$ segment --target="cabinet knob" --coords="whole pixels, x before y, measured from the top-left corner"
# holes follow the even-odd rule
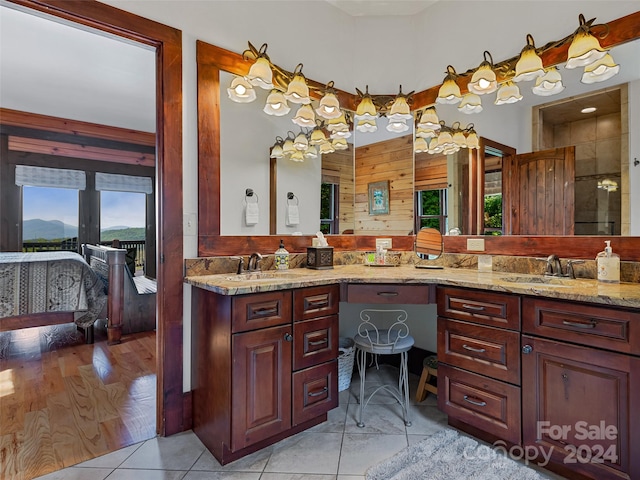
[[[529,354],[531,353],[533,349],[532,346],[527,344],[522,347],[522,353],[525,354]]]
[[[290,342],[293,340],[293,336],[289,333],[286,333],[284,336],[285,341]]]

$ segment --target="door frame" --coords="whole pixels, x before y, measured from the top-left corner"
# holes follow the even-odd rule
[[[157,198],[156,202],[157,248],[156,254],[157,274],[157,337],[156,341],[157,393],[156,432],[164,436],[180,432],[190,427],[190,408],[185,409],[185,396],[183,392],[183,231],[182,212],[183,199],[182,190],[182,31],[96,1],[70,0],[4,0],[5,6],[57,17],[63,20],[150,46],[156,49],[156,186]]]

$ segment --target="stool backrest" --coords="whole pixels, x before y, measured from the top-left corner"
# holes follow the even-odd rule
[[[362,337],[368,339],[372,346],[396,348],[395,347],[399,341],[409,336],[409,329],[406,323],[408,316],[407,311],[400,309],[363,309],[360,313],[360,323],[358,327],[358,334]],[[392,320],[384,320],[385,326],[382,328],[382,321],[379,317],[385,314],[392,314]],[[389,322],[393,322],[390,326],[386,326]],[[377,324],[373,319],[377,317]]]

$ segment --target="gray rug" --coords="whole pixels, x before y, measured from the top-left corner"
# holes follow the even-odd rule
[[[547,477],[528,467],[494,451],[490,446],[484,445],[451,429],[445,429],[424,440],[408,447],[389,459],[368,469],[366,473],[366,480],[464,480],[468,479],[479,480],[540,480]]]

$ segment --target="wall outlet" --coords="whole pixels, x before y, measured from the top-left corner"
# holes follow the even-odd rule
[[[484,251],[485,249],[485,240],[481,238],[476,238],[478,239],[473,238],[475,239],[467,239],[467,250],[470,251]]]
[[[197,231],[196,216],[195,214],[183,214],[183,235],[197,235]]]
[[[376,248],[381,247],[388,250],[392,248],[392,239],[390,238],[376,238]]]

